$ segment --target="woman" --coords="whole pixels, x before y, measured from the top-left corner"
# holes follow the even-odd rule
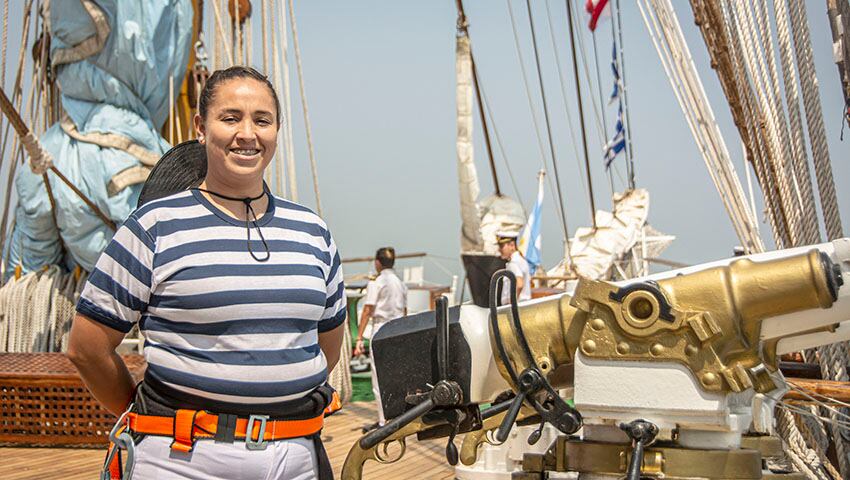
[[[326,477],[330,468],[318,437],[323,411],[330,400],[325,381],[338,360],[346,311],[339,254],[324,221],[306,208],[273,196],[263,183],[263,173],[274,155],[281,111],[275,91],[265,76],[247,67],[233,67],[211,74],[202,92],[194,125],[207,154],[207,174],[200,187],[145,204],[127,218],[99,260],[81,296],[71,332],[68,354],[91,392],[109,410],[118,416],[131,407],[127,428],[137,437],[134,478],[268,478],[305,479]],[[144,353],[149,366],[138,391],[115,348],[136,323],[146,337]]]

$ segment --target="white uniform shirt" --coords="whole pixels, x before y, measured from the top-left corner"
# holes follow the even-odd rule
[[[381,271],[376,279],[368,283],[365,296],[364,305],[375,305],[373,316],[374,321],[373,334],[379,326],[388,321],[403,316],[407,305],[407,288],[392,269],[387,268]]]
[[[531,285],[530,281],[531,277],[529,265],[523,256],[518,252],[514,252],[506,265],[506,269],[513,273],[517,278],[517,289],[522,283],[522,290],[518,296],[518,302],[532,299],[531,290]],[[510,299],[510,293],[507,281],[505,281],[502,293],[502,305],[508,304]]]

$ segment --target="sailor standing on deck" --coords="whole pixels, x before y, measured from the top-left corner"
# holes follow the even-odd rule
[[[338,361],[346,317],[346,303],[338,250],[324,221],[307,208],[272,195],[263,181],[263,173],[274,156],[281,119],[278,99],[267,77],[250,68],[237,66],[212,73],[200,94],[195,127],[206,156],[206,176],[200,186],[147,203],[129,215],[99,259],[81,295],[71,332],[68,354],[94,398],[119,418],[114,437],[128,453],[124,474],[120,474],[120,461],[104,466],[109,478],[120,478],[153,479],[247,479],[330,480],[333,474],[319,436],[325,414],[335,402],[332,390],[326,384],[328,373]],[[121,357],[114,350],[136,324],[144,334],[147,368],[143,383],[135,385]]]
[[[358,336],[354,356],[364,353],[363,337],[367,324],[372,320],[371,338],[374,338],[380,328],[391,320],[407,315],[407,288],[393,269],[395,258],[395,250],[391,247],[382,247],[377,250],[374,264],[379,276],[367,285],[363,308],[358,328]],[[383,425],[385,421],[381,404],[374,359],[374,346],[370,350],[372,390],[376,400],[379,414],[379,425]]]
[[[497,241],[501,258],[508,261],[506,268],[516,276],[517,300],[520,302],[532,299],[531,290],[531,278],[530,269],[527,261],[517,249],[517,244],[518,232],[510,231],[497,232]],[[502,289],[501,304],[504,305],[508,304],[510,300],[510,293],[507,287]]]

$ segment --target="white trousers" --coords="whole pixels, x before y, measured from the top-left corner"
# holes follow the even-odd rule
[[[371,377],[372,391],[375,398],[378,414],[378,422],[380,426],[383,426],[386,422],[382,407],[381,399],[379,389],[374,356],[374,345],[370,342],[370,347]],[[379,323],[376,323],[373,328],[370,339],[374,339],[375,335],[382,326],[387,323],[384,320]]]
[[[318,477],[318,466],[313,439],[301,438],[269,442],[266,450],[247,450],[245,442],[221,443],[205,439],[196,441],[192,452],[188,453],[177,452],[170,449],[172,439],[168,437],[154,436],[147,436],[136,445],[136,454],[133,480],[168,480],[172,479],[189,480],[213,479],[232,480],[312,480]]]

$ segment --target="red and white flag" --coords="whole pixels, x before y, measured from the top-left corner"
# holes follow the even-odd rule
[[[590,18],[588,26],[591,31],[595,30],[599,21],[603,16],[605,17],[610,16],[610,9],[609,0],[587,0],[585,7],[586,11],[590,16]]]

